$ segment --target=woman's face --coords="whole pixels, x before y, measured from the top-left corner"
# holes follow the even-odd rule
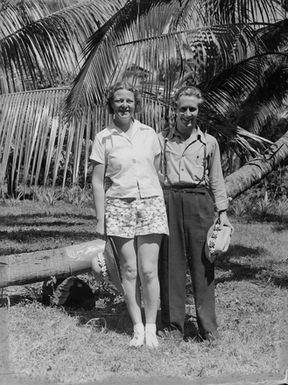
[[[112,103],[112,107],[114,112],[115,118],[115,123],[119,122],[121,124],[129,123],[134,116],[135,108],[135,98],[133,92],[125,89],[120,89],[115,92],[114,95]]]

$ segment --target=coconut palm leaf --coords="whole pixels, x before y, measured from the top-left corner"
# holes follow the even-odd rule
[[[4,93],[13,92],[21,90],[43,88],[67,82],[67,77],[72,76],[78,63],[78,58],[85,40],[97,29],[104,23],[124,4],[124,0],[120,0],[94,1],[89,0],[79,3],[60,10],[28,24],[4,37],[0,41],[0,54],[1,60],[0,64],[1,86],[0,93]]]
[[[113,71],[119,61],[119,45],[130,41],[176,31],[177,29],[202,27],[205,20],[206,25],[212,25],[220,21],[228,24],[231,20],[240,22],[268,20],[276,20],[279,7],[278,0],[228,0],[218,1],[208,0],[199,2],[190,0],[183,1],[169,0],[155,0],[148,2],[140,2],[136,0],[129,0],[125,6],[97,31],[89,39],[84,52],[86,60],[74,82],[74,85],[67,99],[67,114],[72,113],[82,100],[88,104],[101,101],[105,90],[113,78]],[[150,57],[151,62],[155,59]]]
[[[176,87],[187,79],[192,83],[196,84],[203,83],[211,79],[226,68],[230,68],[237,63],[257,54],[261,52],[265,49],[260,39],[257,38],[257,33],[251,25],[238,24],[234,25],[228,25],[203,27],[192,30],[179,31],[147,39],[143,39],[120,45],[123,50],[119,56],[124,59],[119,61],[118,68],[115,77],[120,78],[127,73],[127,69],[132,66],[138,67],[142,66],[151,76],[142,84],[141,84],[143,91],[150,92],[161,87],[165,89],[168,99],[171,90]],[[134,80],[137,79],[137,74],[134,74]],[[129,60],[127,59],[129,50],[130,52]],[[152,63],[150,58],[156,58]],[[135,61],[131,64],[130,59]]]
[[[169,107],[170,92],[175,85],[175,78],[169,76],[176,70],[188,76],[186,82],[195,68],[189,47],[201,43],[196,57],[200,57],[200,52],[205,52],[206,60],[202,60],[207,67],[207,71],[199,71],[199,79],[205,82],[217,73],[216,80],[207,85],[207,94],[211,104],[205,118],[210,117],[210,129],[230,142],[233,138],[248,149],[253,136],[240,129],[227,113],[226,103],[235,103],[233,89],[245,84],[250,91],[255,89],[257,63],[246,62],[246,76],[243,65],[243,74],[248,78],[241,83],[236,77],[240,67],[233,73],[232,67],[236,62],[239,67],[241,60],[257,53],[261,45],[255,43],[256,37],[252,26],[237,24],[229,36],[229,27],[211,25],[218,21],[227,23],[234,21],[241,22],[261,17],[261,12],[254,7],[263,5],[263,19],[267,18],[267,5],[275,2],[271,0],[236,0],[237,8],[231,0],[211,1],[156,1],[144,2],[131,0],[100,27],[98,16],[94,19],[91,10],[97,1],[80,4],[56,12],[51,16],[25,27],[8,37],[10,44],[2,43],[8,49],[0,66],[9,80],[1,85],[3,90],[27,88],[33,86],[42,87],[46,84],[60,84],[63,80],[63,74],[72,73],[77,62],[76,57],[81,45],[77,35],[74,45],[69,45],[69,39],[74,38],[72,27],[84,38],[93,24],[101,28],[91,38],[84,53],[87,60],[83,68],[85,88],[80,85],[80,97],[90,101],[90,105],[84,103],[85,109],[79,110],[78,119],[72,120],[68,126],[62,119],[63,99],[67,97],[68,89],[53,89],[0,96],[1,125],[0,130],[0,185],[4,181],[7,169],[11,176],[10,182],[30,184],[54,184],[61,182],[77,183],[82,173],[86,181],[91,143],[95,135],[109,120],[103,105],[94,103],[104,100],[101,93],[110,82],[120,76],[130,63],[143,64],[156,71],[147,74],[151,84],[165,86],[164,99],[160,100],[153,87],[147,86],[141,120],[159,130],[166,111]],[[220,88],[220,80],[224,68],[230,71],[230,81],[218,96],[212,86]],[[96,84],[96,94],[92,84],[92,93],[87,98],[87,80]],[[44,33],[45,43],[37,40],[37,32]],[[221,60],[211,64],[210,54],[214,61],[219,55],[222,51]],[[189,31],[188,40],[183,38],[183,30]],[[214,11],[219,4],[223,7],[221,13]],[[27,69],[28,64],[37,68],[34,72]],[[243,18],[237,15],[243,4]],[[205,16],[209,22],[209,28],[204,26]],[[9,59],[8,50],[9,46],[13,60]],[[87,30],[83,27],[87,18],[88,22]],[[159,44],[153,44],[153,35]],[[39,84],[39,75],[43,80],[43,84]],[[158,69],[164,80],[158,77]],[[223,104],[218,100],[225,96]],[[151,40],[147,47],[146,38]],[[22,48],[27,43],[28,50]],[[245,101],[246,93],[240,101]],[[170,81],[165,80],[168,74]],[[162,38],[163,31],[166,35]]]
[[[43,158],[47,141],[53,148],[55,140],[55,122],[57,119],[60,132],[61,130],[61,123],[59,120],[59,112],[60,106],[59,99],[67,90],[61,90],[47,91],[42,91],[26,92],[0,96],[0,100],[2,113],[1,120],[2,122],[0,134],[0,146],[2,155],[0,160],[1,168],[0,183],[4,181],[5,176],[5,172],[8,168],[12,176],[11,182],[37,183],[43,163]],[[48,158],[51,157],[49,147],[48,149]]]
[[[88,174],[88,163],[92,142],[96,133],[105,127],[108,123],[110,118],[104,106],[96,106],[92,109],[87,108],[73,121],[66,125],[62,117],[63,101],[70,88],[57,88],[51,89],[23,92],[4,95],[0,95],[1,124],[0,129],[0,187],[4,182],[8,172],[10,185],[52,185],[70,183],[79,184],[79,177],[86,182]],[[160,129],[164,106],[156,100],[151,99],[146,101],[143,109],[141,119]]]
[[[283,106],[283,101],[287,98],[288,90],[288,58],[277,61],[273,60],[265,71],[264,77],[261,78],[255,89],[251,92],[242,106],[241,113],[239,116],[239,124],[242,124],[247,130],[261,135],[261,131],[268,120],[277,115]]]
[[[12,2],[10,1],[0,6],[0,39],[3,39],[4,37],[14,33],[26,25],[31,23],[37,20],[49,15],[49,11],[45,3],[40,1],[36,2],[32,0],[26,0],[19,2]]]
[[[93,109],[89,108],[84,109],[77,119],[70,122],[69,126],[65,125],[62,118],[62,110],[63,102],[70,89],[65,88],[4,95],[0,96],[0,107],[2,111],[0,137],[0,149],[2,149],[0,184],[5,180],[5,170],[10,169],[12,184],[14,176],[16,184],[50,184],[55,185],[58,181],[60,168],[63,185],[68,181],[75,183],[79,182],[79,174],[85,175],[83,180],[87,180],[88,166],[88,158],[95,133],[102,129],[110,120],[104,107],[95,105]],[[222,74],[217,76],[205,89],[205,102],[199,115],[200,124],[209,132],[218,138],[221,144],[232,145],[240,152],[255,155],[259,149],[263,148],[263,139],[258,136],[239,127],[238,122],[235,118],[245,103],[249,103],[247,96],[254,92],[261,95],[261,89],[259,85],[259,58],[251,58],[245,66],[241,63],[233,67],[234,71],[230,70],[230,79],[227,70]],[[159,131],[163,125],[163,117],[170,106],[169,101],[151,93],[145,93],[143,108],[139,118]],[[277,76],[277,69],[275,64],[270,70],[263,73],[262,85],[268,84],[264,76],[272,76],[272,69]],[[269,96],[271,100],[279,92],[278,88],[270,87],[273,82],[271,77]],[[237,78],[247,78],[246,90],[242,88],[243,83],[237,83]],[[279,66],[278,71],[283,68]]]
[[[277,22],[273,24],[268,24],[258,29],[257,34],[265,46],[267,50],[274,51],[278,50],[283,51],[281,50],[287,51],[288,36],[288,21],[285,17],[285,19]]]
[[[268,21],[272,19],[283,19],[285,16],[285,12],[280,1],[275,1],[249,0],[226,0],[222,1],[216,0],[204,0],[204,7],[206,11],[206,17],[212,16],[212,23],[218,22],[221,23],[243,23],[259,21]]]

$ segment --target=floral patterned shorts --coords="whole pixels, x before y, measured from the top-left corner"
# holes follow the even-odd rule
[[[164,200],[164,197],[158,197],[138,198],[106,198],[105,214],[106,226],[106,234],[109,236],[117,236],[125,238],[134,238],[134,236],[153,234],[169,234],[166,211]]]

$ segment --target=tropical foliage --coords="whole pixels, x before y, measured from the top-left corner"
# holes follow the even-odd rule
[[[239,155],[255,153],[263,144],[256,135],[260,133],[267,120],[281,111],[287,90],[287,23],[281,2],[276,0],[198,0],[104,1],[40,2],[32,8],[28,0],[23,1],[23,12],[10,1],[2,1],[1,19],[11,21],[3,23],[7,29],[1,29],[0,51],[1,91],[0,99],[1,113],[0,143],[1,153],[0,183],[4,183],[7,169],[12,177],[9,181],[10,186],[21,183],[36,184],[77,183],[81,174],[86,181],[91,140],[96,131],[102,128],[108,118],[103,107],[107,87],[124,76],[141,86],[144,97],[144,106],[141,119],[159,129],[171,111],[171,98],[178,87],[184,84],[196,84],[204,90],[206,102],[199,120],[218,137],[225,147],[229,141],[229,150],[238,151]],[[62,114],[64,98],[66,102],[65,121]],[[70,85],[76,74],[72,89]]]
[[[77,183],[80,156],[77,148],[82,148],[82,140],[86,125],[80,120],[77,125],[65,125],[61,117],[63,99],[72,80],[79,69],[81,61],[81,51],[86,39],[125,4],[125,0],[90,1],[67,0],[57,1],[21,1],[1,0],[0,27],[0,153],[0,185],[4,185],[6,174],[8,179],[8,190],[12,192],[19,183],[28,184],[54,184],[67,177]],[[87,131],[87,136],[90,140],[91,135]],[[87,162],[84,169],[87,174]],[[86,118],[89,119],[89,110]]]

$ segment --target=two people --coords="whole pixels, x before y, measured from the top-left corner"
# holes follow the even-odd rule
[[[126,82],[120,82],[112,88],[108,97],[108,107],[112,117],[112,124],[96,135],[92,150],[91,157],[94,163],[92,182],[97,221],[97,232],[112,237],[119,255],[122,280],[127,307],[133,324],[133,337],[129,345],[136,347],[145,344],[153,348],[158,346],[156,331],[156,319],[159,295],[158,264],[159,249],[161,245],[160,259],[161,311],[163,325],[166,333],[176,331],[182,335],[184,331],[185,301],[185,275],[187,258],[191,269],[199,330],[202,338],[217,338],[214,290],[214,265],[209,263],[205,256],[207,251],[206,238],[207,232],[213,221],[215,204],[222,224],[230,224],[226,214],[228,204],[221,167],[218,143],[212,136],[202,133],[196,123],[198,109],[203,100],[201,93],[197,88],[187,87],[180,91],[175,100],[176,119],[174,124],[166,135],[161,133],[158,139],[154,130],[136,120],[133,115],[140,107],[139,95],[136,89]],[[141,314],[140,279],[141,283],[146,324],[144,328]],[[164,204],[163,191],[158,178],[160,168],[162,172],[166,209]],[[104,187],[105,178],[109,178],[110,186],[105,194]],[[167,223],[166,208],[170,227],[170,237]],[[214,197],[214,203],[211,197],[211,192]]]

